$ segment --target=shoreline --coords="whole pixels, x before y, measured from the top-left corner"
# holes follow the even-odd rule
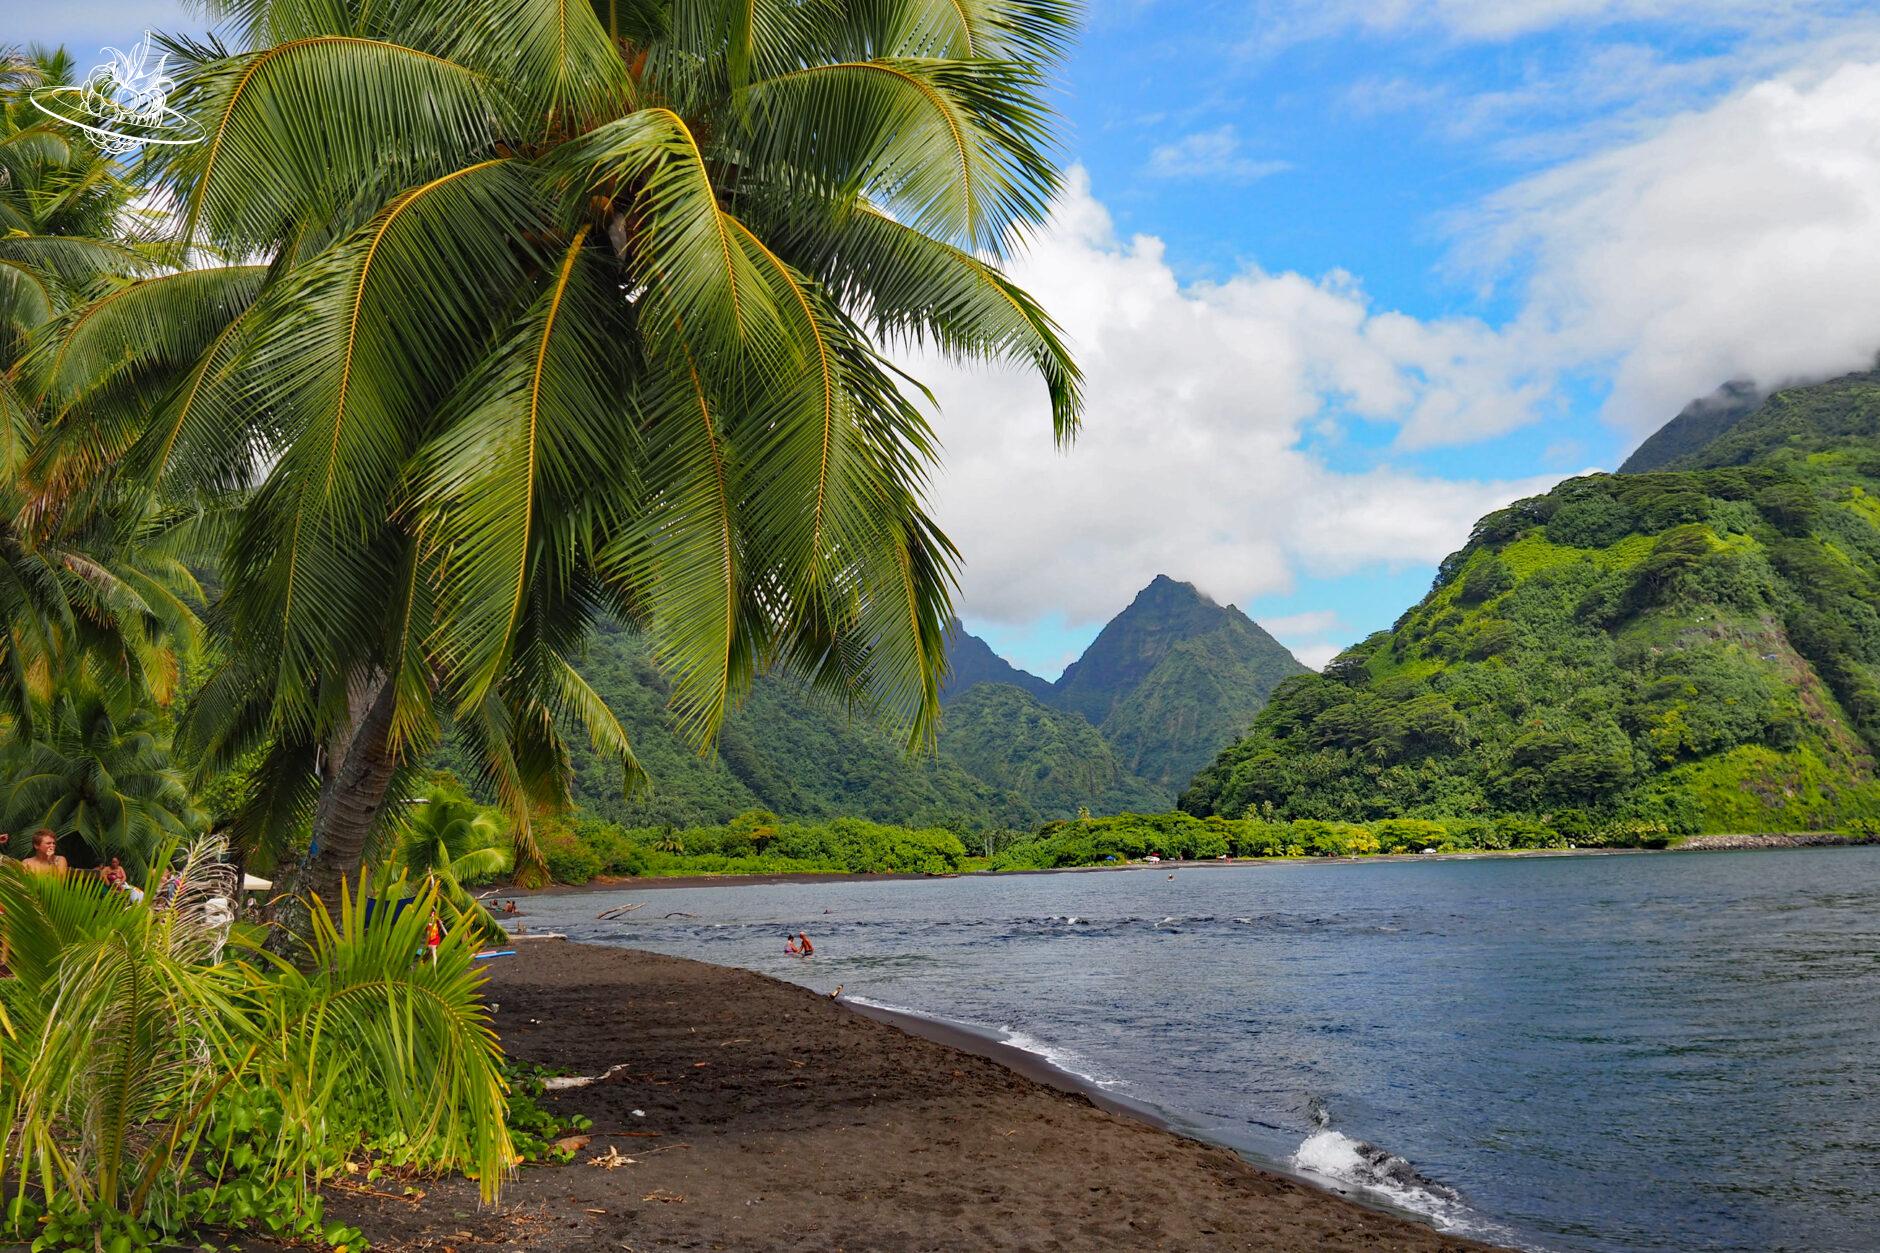
[[[1141,1249],[1377,1249],[1454,1253],[1492,1248],[1196,1138],[1146,1106],[1100,1091],[1042,1057],[973,1029],[869,1004],[848,1003],[756,972],[629,949],[551,941],[492,964],[487,992],[505,1049],[518,1060],[603,1080],[541,1097],[542,1105],[589,1116],[594,1125],[568,1165],[523,1167],[494,1208],[478,1209],[468,1180],[426,1181],[418,1201],[341,1183],[327,1192],[327,1218],[348,1221],[384,1250],[503,1244],[560,1253],[603,1247],[778,1250]]]
[[[936,1015],[846,997],[840,1003],[842,1007],[910,1034],[962,1052],[982,1057],[1037,1083],[1086,1101],[1109,1114],[1143,1123],[1161,1132],[1235,1154],[1256,1170],[1286,1178],[1340,1199],[1448,1235],[1428,1214],[1393,1203],[1388,1197],[1359,1186],[1341,1186],[1338,1181],[1301,1170],[1289,1162],[1256,1153],[1210,1137],[1149,1102],[1120,1095],[1094,1079],[1060,1064],[1044,1054],[1021,1046],[990,1029]]]
[[[1541,858],[1573,858],[1880,845],[1880,837],[1821,832],[1808,833],[1721,834],[1680,837],[1680,842],[1665,848],[1559,848],[1380,854],[1362,856],[1241,858],[1109,864],[1012,870],[972,870],[942,875],[884,872],[805,872],[702,874],[663,876],[599,876],[583,884],[552,883],[535,889],[504,883],[478,889],[482,898],[580,894],[621,890],[655,890],[720,886],[735,887],[809,883],[936,881],[958,878],[1022,876],[1267,867],[1420,863],[1436,861]]]

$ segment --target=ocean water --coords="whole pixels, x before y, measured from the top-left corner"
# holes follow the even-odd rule
[[[524,904],[531,928],[751,968],[817,988],[985,1028],[1251,1156],[1428,1216],[1440,1226],[1538,1250],[1880,1250],[1880,847],[1662,855],[1275,865],[941,880],[639,890],[533,898]],[[784,952],[783,932],[808,931],[817,954],[806,962]],[[645,902],[618,922],[595,921],[603,907]]]

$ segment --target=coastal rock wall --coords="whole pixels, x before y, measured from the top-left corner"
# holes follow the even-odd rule
[[[1679,851],[1692,851],[1856,845],[1880,844],[1880,835],[1818,832],[1813,833],[1759,834],[1719,834],[1692,836],[1677,842],[1674,846]]]

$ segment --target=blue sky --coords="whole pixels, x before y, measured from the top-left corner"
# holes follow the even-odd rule
[[[968,624],[1019,664],[1051,677],[1156,573],[1171,574],[1250,611],[1311,663],[1397,618],[1479,514],[1568,474],[1609,468],[1686,400],[1738,375],[1770,383],[1862,366],[1880,345],[1880,194],[1880,22],[1867,5],[1830,0],[1096,0],[1061,87],[1070,177],[1057,221],[1012,267],[1066,324],[1092,380],[1086,433],[1075,452],[1054,453],[1033,380],[915,361],[940,396],[947,457],[934,508],[965,553],[961,604]],[[65,39],[80,56],[153,27],[201,29],[175,2],[98,0],[81,7],[3,0],[7,40]]]

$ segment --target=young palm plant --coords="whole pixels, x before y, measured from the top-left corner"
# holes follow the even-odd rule
[[[1058,438],[1068,441],[1080,415],[1079,374],[1049,317],[997,269],[1000,256],[1043,217],[1058,180],[1044,87],[1073,27],[1075,0],[402,0],[211,0],[244,48],[178,43],[185,108],[208,138],[163,156],[160,182],[185,240],[255,264],[152,275],[81,315],[37,383],[54,406],[115,369],[157,380],[136,430],[96,424],[71,443],[176,495],[240,491],[242,513],[222,560],[230,657],[191,712],[188,731],[209,770],[266,744],[255,808],[270,830],[310,826],[308,884],[328,896],[360,862],[406,770],[454,726],[506,805],[527,862],[530,807],[564,800],[569,772],[557,727],[578,724],[633,777],[628,738],[574,666],[595,618],[609,614],[644,629],[673,680],[675,714],[703,748],[759,670],[779,667],[927,743],[936,715],[956,553],[921,504],[937,438],[885,353],[909,346],[1036,369],[1050,392]]]
[[[411,1166],[470,1171],[492,1198],[511,1159],[497,1046],[483,1001],[473,928],[455,927],[431,960],[418,961],[423,926],[438,901],[427,891],[397,917],[384,910],[366,927],[365,891],[343,898],[337,919],[320,905],[312,909],[312,966],[301,969],[256,952],[217,961],[226,929],[206,905],[233,886],[217,841],[202,840],[180,858],[181,887],[159,904],[134,904],[90,875],[33,875],[14,863],[0,868],[0,925],[14,978],[0,985],[7,1027],[0,1038],[0,1184],[66,1220],[77,1232],[128,1230],[180,1234],[202,1215],[262,1216],[216,1203],[222,1191],[238,1184],[317,1213],[308,1188],[359,1152],[390,1155]]]
[[[2,1165],[22,1187],[34,1182],[44,1198],[71,1197],[82,1211],[141,1213],[161,1180],[189,1159],[207,1103],[251,1060],[257,1042],[244,1003],[246,991],[241,969],[210,964],[215,938],[186,893],[176,909],[138,909],[90,875],[34,875],[12,863],[0,869],[0,896],[9,965],[15,977],[4,993],[12,1033],[0,1045],[0,1115],[6,1118],[8,1157]],[[184,869],[199,883],[207,881],[205,856],[187,858]]]
[[[395,823],[395,844],[388,865],[389,871],[417,882],[434,882],[440,897],[498,939],[502,930],[467,888],[466,882],[485,881],[513,870],[514,857],[504,821],[496,811],[442,787],[434,787],[419,795],[403,808]]]

